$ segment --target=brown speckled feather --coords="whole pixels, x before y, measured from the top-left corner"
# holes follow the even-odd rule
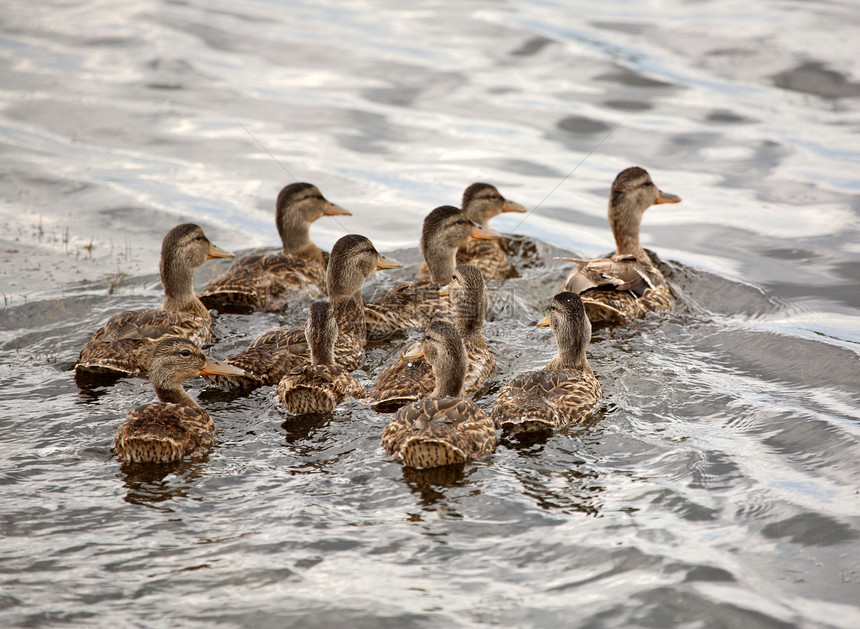
[[[288,372],[279,382],[276,393],[278,399],[288,412],[295,414],[320,413],[332,411],[347,395],[357,398],[364,398],[364,391],[359,382],[340,367],[332,365],[303,365]]]
[[[265,255],[251,255],[235,263],[227,273],[213,279],[199,296],[200,300],[209,308],[215,308],[238,305],[245,305],[260,309],[265,306],[274,298],[290,294],[309,292],[321,293],[325,284],[323,260],[321,253],[317,250],[313,258],[278,253]]]
[[[552,429],[570,424],[580,423],[595,410],[601,395],[601,387],[590,368],[586,370],[570,369],[548,369],[523,373],[515,377],[500,390],[492,411],[493,424],[511,434]]]
[[[384,340],[400,330],[413,329],[421,329],[427,326],[431,320],[439,317],[449,320],[453,319],[448,299],[439,296],[440,285],[430,281],[417,281],[412,283],[405,283],[396,285],[380,298],[371,302],[365,303],[365,314],[368,340]]]
[[[201,409],[172,403],[157,402],[145,405],[131,411],[116,433],[114,447],[117,457],[128,462],[142,462],[165,463],[181,460],[186,455],[203,451],[213,445],[216,432],[215,426],[208,414]]]
[[[455,397],[425,399],[402,407],[382,433],[381,444],[385,451],[401,459],[404,465],[420,469],[460,463],[486,456],[494,450],[497,442],[496,434],[491,419],[471,400]]]
[[[607,324],[616,323],[625,318],[641,317],[650,312],[671,311],[675,304],[668,285],[664,284],[653,288],[648,288],[641,298],[628,291],[606,290],[599,288],[589,289],[580,294],[588,316],[592,324]]]

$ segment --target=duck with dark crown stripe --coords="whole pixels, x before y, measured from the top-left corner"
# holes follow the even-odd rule
[[[504,432],[514,436],[529,433],[545,433],[555,428],[584,421],[596,408],[601,396],[601,388],[587,360],[586,349],[591,337],[591,327],[581,299],[575,293],[563,292],[556,295],[551,302],[548,315],[537,325],[540,327],[550,326],[557,342],[559,354],[542,369],[518,375],[499,391],[492,410],[493,420]]]
[[[505,239],[501,235],[496,238],[469,241],[458,249],[456,259],[457,264],[473,264],[480,269],[485,279],[497,279],[516,276],[516,272],[508,257],[508,247]],[[504,198],[495,186],[485,183],[473,183],[464,192],[462,200],[462,209],[473,222],[482,227],[488,227],[489,220],[501,213],[511,212],[526,213],[527,209],[522,205]],[[430,279],[430,274],[427,265],[423,262],[417,277],[418,281]]]
[[[198,346],[209,341],[212,320],[210,314],[193,292],[193,273],[206,259],[232,257],[230,253],[223,251],[210,242],[200,227],[193,224],[181,224],[170,230],[163,240],[159,267],[165,295],[164,303],[158,310],[126,311],[115,314],[97,331],[80,353],[75,369],[78,382],[83,386],[87,381],[104,377],[147,377],[153,351],[160,339],[176,336],[187,338]]]
[[[277,197],[275,221],[282,243],[282,251],[272,254],[254,254],[238,260],[226,273],[211,280],[199,297],[207,307],[222,310],[250,311],[265,307],[269,310],[278,309],[286,303],[286,298],[310,291],[320,294],[325,290],[325,267],[322,253],[312,240],[309,233],[310,225],[322,216],[351,216],[350,212],[326,200],[316,186],[308,183],[294,183],[284,187]]]
[[[483,338],[483,324],[488,305],[489,297],[481,271],[475,265],[465,264],[456,268],[450,283],[439,291],[441,295],[448,295],[455,315],[456,327],[465,345],[468,359],[468,368],[465,376],[462,393],[468,395],[474,393],[484,381],[495,373],[496,361]],[[426,359],[418,358],[405,358],[412,348],[411,346],[403,351],[398,359],[378,376],[370,394],[374,410],[390,413],[406,403],[429,395],[436,386],[432,368]]]
[[[147,463],[166,463],[178,461],[187,455],[205,451],[214,443],[216,428],[211,418],[183,388],[182,384],[186,379],[203,374],[240,374],[242,370],[211,359],[192,343],[185,339],[175,337],[162,340],[154,349],[150,371],[150,379],[160,401],[139,407],[130,412],[116,433],[114,447],[117,457],[126,462]]]
[[[327,270],[328,300],[332,307],[339,331],[333,352],[337,364],[347,371],[355,370],[362,362],[366,343],[366,331],[362,290],[365,282],[375,270],[402,268],[402,264],[379,253],[369,239],[363,236],[352,234],[340,238],[333,246]],[[247,375],[239,377],[211,376],[206,379],[225,390],[246,391],[265,385],[275,385],[294,367],[309,363],[310,353],[304,329],[279,329],[260,336],[244,351],[227,359],[226,362],[244,370]]]
[[[618,174],[610,189],[608,217],[616,243],[616,252],[608,258],[583,259],[571,258],[556,258],[577,263],[561,289],[577,293],[581,296],[591,323],[616,323],[628,318],[641,316],[650,311],[664,311],[673,309],[674,301],[669,286],[662,274],[654,265],[647,251],[640,245],[640,227],[644,212],[650,205],[681,202],[680,197],[663,192],[656,187],[647,171],[639,167],[630,167]]]
[[[310,352],[311,364],[297,367],[288,372],[279,382],[276,392],[276,396],[282,406],[289,412],[295,415],[330,412],[349,395],[355,398],[364,398],[364,390],[358,381],[336,363],[334,352],[335,343],[338,335],[338,329],[332,306],[327,301],[319,301],[311,304],[305,331],[305,336]]]
[[[463,342],[455,328],[450,323],[435,320],[427,329],[426,335],[419,348],[406,358],[425,356],[432,366],[436,386],[428,398],[417,401],[400,408],[382,433],[381,444],[384,450],[398,459],[406,466],[419,469],[464,463],[472,459],[479,459],[493,452],[497,443],[495,428],[489,417],[472,401],[461,396],[463,381],[469,364]]]
[[[399,331],[425,328],[434,317],[450,319],[451,314],[448,300],[440,297],[438,291],[441,286],[448,283],[456,265],[457,249],[471,240],[492,239],[501,235],[489,228],[481,227],[470,220],[463,211],[451,206],[441,206],[430,212],[424,220],[420,242],[420,247],[432,279],[404,283],[396,285],[380,298],[365,304],[368,340],[385,340]]]

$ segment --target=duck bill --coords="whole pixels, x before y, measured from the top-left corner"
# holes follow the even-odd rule
[[[421,358],[425,358],[422,342],[416,342],[406,350],[403,356],[404,359],[411,360]]]
[[[392,258],[379,254],[378,262],[375,270],[379,270],[398,269],[403,267],[403,264],[396,260]]]
[[[670,203],[672,204],[681,202],[681,198],[679,196],[661,191],[658,190],[658,198],[655,204],[661,204]]]
[[[509,200],[505,200],[504,204],[501,211],[503,212],[526,213],[527,211],[526,207],[518,203]]]
[[[245,371],[240,368],[207,357],[206,363],[199,373],[202,375],[214,375],[237,376],[244,376],[246,375]]]
[[[351,212],[337,205],[327,201],[323,210],[323,216],[352,216]]]
[[[549,315],[545,317],[536,324],[536,327],[550,327],[550,322]]]
[[[443,286],[438,290],[438,294],[441,296],[448,296],[450,291],[450,284],[446,284],[448,285]]]
[[[470,240],[472,241],[483,240],[489,240],[504,237],[500,233],[493,229],[486,226],[482,226],[475,224],[474,225]]]
[[[235,257],[234,254],[222,249],[211,243],[210,244],[210,248],[206,259],[223,258],[231,258]]]

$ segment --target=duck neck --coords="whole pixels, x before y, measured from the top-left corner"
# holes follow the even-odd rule
[[[637,259],[650,263],[650,259],[640,244],[640,233],[641,223],[644,211],[628,201],[622,200],[611,202],[609,209],[609,221],[616,243],[616,254],[623,255],[634,255]]]
[[[590,366],[587,360],[585,346],[574,342],[570,343],[564,343],[559,338],[557,356],[547,365],[547,369],[577,369],[583,371],[590,371]]]
[[[435,382],[435,389],[430,397],[460,397],[468,365],[468,359],[464,348],[461,343],[456,356],[450,355],[447,360],[443,360],[433,364],[433,370]]]
[[[428,243],[427,247],[422,247],[422,252],[433,282],[439,284],[446,284],[450,281],[456,267],[456,259],[457,249],[438,244]]]
[[[170,383],[164,382],[154,379],[153,384],[157,396],[161,402],[170,403],[196,408],[200,408],[199,404],[186,392],[180,383]]]
[[[282,252],[286,255],[297,255],[307,257],[311,257],[319,251],[311,239],[308,223],[299,216],[297,212],[291,212],[289,207],[278,211],[278,229],[282,242]]]
[[[193,288],[193,279],[194,269],[169,257],[161,260],[160,273],[165,296],[162,306],[162,310],[174,312],[180,312],[193,314],[208,319],[210,318],[208,311],[195,294]]]
[[[335,319],[338,325],[339,337],[354,336],[360,338],[363,343],[366,338],[366,324],[361,289],[352,294],[335,291],[331,291],[329,295],[329,302],[331,303]]]
[[[466,302],[467,303],[455,303],[455,314],[456,318],[455,325],[458,332],[463,340],[469,340],[475,342],[483,342],[483,323],[486,311],[486,307]]]
[[[311,362],[314,365],[334,365],[334,359],[333,344],[325,340],[322,342],[311,343],[309,346]]]

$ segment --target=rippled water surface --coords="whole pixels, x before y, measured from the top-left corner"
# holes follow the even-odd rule
[[[0,7],[0,294],[0,485],[0,626],[310,626],[860,627],[860,368],[860,144],[860,15],[854,2],[655,0],[651,2],[308,2],[264,1],[10,2]],[[660,187],[683,197],[683,204],[651,208],[644,218],[643,243],[658,253],[678,299],[677,311],[595,334],[588,353],[606,395],[595,421],[534,444],[502,442],[492,458],[460,469],[419,473],[405,470],[381,451],[378,437],[389,418],[350,400],[330,416],[289,420],[276,408],[270,387],[236,398],[187,382],[220,429],[211,454],[175,467],[120,466],[111,453],[113,433],[129,410],[154,398],[146,381],[80,392],[69,369],[91,333],[114,311],[160,305],[157,257],[163,233],[178,222],[198,221],[217,245],[239,252],[277,247],[273,198],[286,183],[309,180],[354,216],[318,220],[312,236],[325,249],[346,232],[361,232],[408,265],[402,271],[377,274],[366,288],[369,296],[416,272],[421,219],[436,205],[456,204],[468,183],[486,180],[533,212],[496,218],[493,227],[510,234],[520,278],[493,283],[488,337],[500,370],[477,399],[488,410],[499,387],[516,373],[545,364],[554,353],[548,331],[533,327],[567,270],[556,254],[598,255],[614,247],[605,216],[609,183],[630,164],[646,167]],[[280,324],[301,324],[307,303],[295,303],[283,314],[221,315],[210,352],[220,358]],[[372,346],[359,376],[367,387],[402,342]],[[212,261],[197,272],[198,287],[229,265]]]

